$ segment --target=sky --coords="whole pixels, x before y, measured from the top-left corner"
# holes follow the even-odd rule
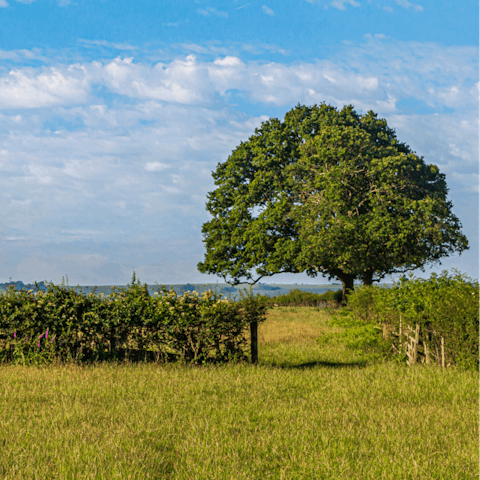
[[[196,266],[205,256],[201,226],[211,218],[205,208],[207,193],[215,189],[211,172],[267,118],[281,118],[298,103],[309,105],[324,103],[340,108],[351,103],[359,114],[372,110],[395,129],[398,138],[446,175],[450,199],[470,244],[470,250],[443,260],[441,266],[413,272],[417,277],[455,268],[473,278],[478,279],[479,223],[479,8],[477,0],[275,0],[175,0],[0,0],[0,281],[68,281],[69,285],[127,285],[134,270],[140,282],[151,284],[214,283],[222,278],[198,273]],[[266,283],[328,283],[325,277],[310,278],[305,274],[282,274],[262,280]]]

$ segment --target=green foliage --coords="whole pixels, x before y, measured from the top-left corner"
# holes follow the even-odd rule
[[[266,320],[266,313],[268,309],[273,307],[268,300],[270,298],[259,293],[254,295],[250,286],[249,290],[244,289],[239,291],[240,299],[237,303],[241,310],[243,316],[246,320],[248,324],[255,322],[259,323]]]
[[[362,351],[366,353],[378,353],[389,347],[389,345],[382,341],[382,338],[375,326],[370,325],[354,326],[348,325],[343,332],[330,333],[323,335],[316,341],[323,345],[327,344],[329,345],[342,343],[349,349]]]
[[[305,272],[312,277],[321,274],[342,280],[345,290],[352,289],[354,280],[359,279],[368,285],[383,278],[388,274],[408,271],[434,263],[454,252],[461,252],[468,248],[468,241],[461,232],[461,224],[452,211],[452,204],[448,201],[445,177],[435,165],[428,165],[405,144],[398,142],[394,131],[372,111],[360,116],[350,105],[340,110],[328,105],[323,104],[309,107],[299,105],[286,114],[284,121],[273,118],[263,123],[247,141],[240,144],[224,163],[220,163],[212,174],[217,188],[208,194],[207,210],[214,217],[202,227],[206,249],[205,260],[198,265],[199,272],[221,275],[228,283],[257,282],[263,277],[285,272],[296,273]]]
[[[320,299],[320,303],[321,303],[328,305],[330,301],[331,302],[336,303],[338,307],[343,299],[342,290],[340,289],[335,291],[331,290],[327,290],[329,291],[319,294]]]
[[[330,318],[329,325],[333,327],[341,327],[341,331],[327,333],[318,338],[317,342],[322,345],[336,345],[343,344],[349,349],[363,352],[373,358],[387,358],[391,349],[391,343],[382,338],[382,329],[372,322],[367,322],[354,316],[350,309],[343,309],[334,313]]]
[[[160,295],[150,296],[146,284],[135,283],[135,273],[131,284],[117,292],[113,292],[106,300],[93,294],[85,296],[70,289],[49,285],[47,293],[16,292],[11,289],[0,299],[0,348],[3,339],[4,348],[1,354],[4,359],[22,363],[47,363],[52,361],[52,348],[59,360],[89,361],[128,358],[134,359],[149,358],[168,360],[179,360],[189,363],[204,363],[246,359],[247,340],[244,333],[252,321],[264,322],[267,303],[259,296],[247,295],[239,302],[232,302],[213,291],[207,291],[200,295],[195,292],[185,292],[180,296],[162,286]],[[51,341],[45,347],[37,340],[47,332]],[[31,342],[21,341],[27,335]]]
[[[317,294],[312,292],[306,292],[299,289],[294,289],[286,293],[288,294],[272,297],[266,297],[266,302],[271,305],[286,306],[310,306],[314,307],[323,306],[330,306],[335,307],[339,305],[342,300],[342,290],[332,291],[334,290],[329,290],[321,294]]]
[[[393,288],[369,287],[358,287],[354,294],[350,295],[348,307],[353,317],[360,321],[386,326],[386,330],[399,330],[400,318],[404,329],[408,327],[414,329],[416,324],[420,325],[421,332],[428,340],[431,349],[440,349],[439,339],[444,336],[447,362],[472,368],[478,368],[479,360],[479,294],[478,281],[474,281],[454,269],[450,276],[446,270],[440,275],[434,274],[428,279],[404,277],[394,284]]]
[[[354,317],[363,322],[373,322],[380,323],[386,314],[385,308],[388,303],[388,299],[391,298],[391,290],[381,286],[358,286],[348,299],[348,304],[349,308],[353,313]]]

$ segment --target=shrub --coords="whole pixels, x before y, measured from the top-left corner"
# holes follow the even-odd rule
[[[75,359],[82,361],[128,358],[131,353],[136,358],[142,354],[161,357],[166,361],[176,359],[191,363],[202,363],[245,359],[246,343],[245,332],[251,321],[262,322],[265,318],[266,302],[259,296],[248,295],[240,302],[232,302],[211,290],[200,295],[194,291],[185,291],[183,295],[178,295],[172,290],[168,291],[163,286],[158,296],[150,297],[147,285],[135,284],[135,273],[131,284],[106,298],[94,296],[95,291],[85,296],[70,289],[49,285],[47,293],[18,292],[8,291],[0,300],[0,341],[4,343],[3,357],[13,359],[13,346],[17,357],[22,354],[17,349],[24,349],[27,355],[33,354],[24,344],[16,342],[15,336],[37,338],[48,329],[51,337],[56,339],[56,345],[63,345],[56,352],[61,360]]]
[[[373,287],[357,287],[349,297],[348,308],[356,319],[381,325],[384,336],[392,336],[392,350],[401,354],[406,340],[404,336],[407,329],[414,330],[417,323],[420,327],[423,348],[422,359],[426,361],[425,344],[430,353],[438,358],[441,347],[441,339],[444,339],[446,363],[478,369],[479,359],[479,294],[478,281],[474,281],[454,269],[450,276],[446,270],[440,275],[434,274],[428,279],[409,277],[403,277],[391,288]],[[400,326],[402,330],[402,338],[400,334]]]

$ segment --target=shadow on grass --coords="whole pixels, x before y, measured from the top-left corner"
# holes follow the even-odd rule
[[[352,362],[340,362],[318,361],[304,363],[297,365],[269,365],[275,368],[286,369],[306,369],[318,367],[335,368],[363,368],[367,367],[368,363],[365,359],[360,361]]]

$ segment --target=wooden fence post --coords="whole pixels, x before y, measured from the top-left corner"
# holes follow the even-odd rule
[[[444,338],[442,335],[441,340],[441,364],[442,368],[445,368],[445,353],[444,342]]]
[[[402,337],[403,333],[402,326],[402,317],[400,314],[399,336],[399,350],[402,351],[403,346]]]
[[[407,326],[406,340],[405,345],[406,345],[405,349],[407,357],[407,365],[410,366],[412,365],[413,361],[412,348],[412,344],[413,340],[410,334],[411,334],[411,327]]]
[[[258,361],[258,325],[257,321],[255,321],[250,323],[251,343],[251,363],[255,365]]]
[[[417,323],[415,326],[415,348],[413,352],[413,363],[417,363],[418,351],[418,345],[420,341],[420,325]]]
[[[407,337],[406,348],[406,352],[408,360],[406,365],[411,366],[417,363],[420,327],[420,325],[416,323],[415,333],[414,337],[410,336],[410,332],[411,334],[413,329],[409,327],[408,328],[409,333]]]
[[[418,324],[416,324],[415,335],[413,351],[413,364],[416,364],[417,362],[418,350],[419,339],[420,325]]]
[[[426,364],[430,364],[430,353],[428,349],[428,343],[427,345],[426,335],[425,334],[423,342],[424,348],[425,358],[425,362]]]

